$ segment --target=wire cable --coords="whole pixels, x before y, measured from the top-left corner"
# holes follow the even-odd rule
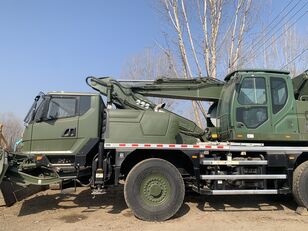
[[[281,67],[280,69],[284,69],[285,68],[290,64],[296,60],[306,52],[308,51],[308,48],[307,48],[303,50],[302,51],[302,52],[297,55],[291,60],[282,66]]]
[[[278,37],[271,42],[264,50],[266,49],[275,42],[286,32],[293,26],[303,17],[308,13],[308,11],[306,11],[296,19],[286,30],[281,32]],[[302,7],[291,16],[291,19],[290,19],[281,26],[274,32],[274,34],[280,30],[289,23],[294,16],[295,16],[304,9],[304,7],[308,5],[308,0]],[[257,48],[255,52],[253,52],[251,57],[254,58],[260,53],[260,49],[273,37],[269,37],[268,39],[259,46]],[[241,58],[241,59],[245,59],[248,55],[249,57],[249,50],[242,55],[243,56],[239,56],[232,62],[231,66],[233,66],[236,61]]]
[[[252,56],[252,58],[255,58],[256,57],[262,52],[268,48],[272,45],[279,39],[281,38],[283,34],[287,32],[302,18],[308,13],[308,10],[304,12],[301,16],[296,19],[296,21],[295,21],[283,31],[279,34],[279,36],[274,39],[271,43],[267,45],[264,49],[256,51]],[[245,58],[247,57],[243,57],[241,58]],[[265,45],[265,44],[266,43],[262,44]],[[307,3],[308,5],[308,2]]]
[[[277,26],[282,22],[281,20],[276,23],[272,28],[270,27],[281,15],[290,5],[293,1],[294,0],[291,0],[279,13],[266,27],[263,32],[266,33],[267,30],[270,29],[271,29],[269,33],[264,35],[260,38],[259,38],[254,46],[256,46],[260,44],[268,35],[272,34],[272,33]],[[286,14],[282,15],[282,18],[284,18],[288,16],[298,5],[300,2],[301,4],[301,0],[298,0],[298,1]],[[249,47],[249,45],[248,45],[243,48],[245,49]]]

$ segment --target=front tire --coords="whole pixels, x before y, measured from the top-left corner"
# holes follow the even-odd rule
[[[293,174],[293,185],[292,189],[293,191],[293,195],[295,199],[299,206],[302,206],[308,208],[308,161],[306,161],[298,166],[295,170]]]
[[[163,221],[172,217],[180,208],[183,202],[185,194],[185,188],[183,178],[175,166],[165,160],[154,158],[144,160],[133,167],[127,177],[124,188],[124,194],[127,205],[133,211],[134,215],[140,219],[148,221]]]

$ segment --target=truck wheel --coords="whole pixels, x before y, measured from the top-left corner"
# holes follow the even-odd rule
[[[308,208],[308,161],[306,161],[298,166],[295,170],[293,174],[293,195],[295,199],[299,206],[302,206]]]
[[[133,211],[134,215],[140,219],[150,221],[163,221],[172,217],[179,209],[183,203],[185,192],[185,188],[183,178],[175,166],[165,160],[154,158],[144,160],[136,165],[129,173],[126,180],[124,188],[124,194],[127,205]]]

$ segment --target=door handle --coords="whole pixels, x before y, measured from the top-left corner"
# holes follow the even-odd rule
[[[65,129],[64,133],[63,133],[62,137],[75,137],[76,135],[76,128],[69,128]]]

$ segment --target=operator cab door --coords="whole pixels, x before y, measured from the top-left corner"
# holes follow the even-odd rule
[[[261,76],[249,75],[243,75],[241,81],[241,83],[238,87],[235,102],[234,109],[235,121],[234,128],[235,134],[234,138],[237,140],[267,140],[272,133],[271,114],[269,110],[269,106],[270,104],[269,99],[267,78]]]
[[[35,121],[32,126],[31,153],[46,154],[51,154],[68,155],[72,153],[72,149],[74,145],[77,141],[78,121],[78,97],[76,96],[51,95],[47,96],[42,105],[38,110],[36,117]],[[41,119],[37,118],[37,117],[41,117]]]
[[[293,88],[291,84],[286,83],[291,81],[289,76],[276,76],[274,75],[270,77],[271,97],[271,104],[272,122],[273,132],[276,140],[286,140],[284,141],[293,140],[299,140],[298,122],[297,117],[295,105],[296,105],[294,96],[293,92]]]

